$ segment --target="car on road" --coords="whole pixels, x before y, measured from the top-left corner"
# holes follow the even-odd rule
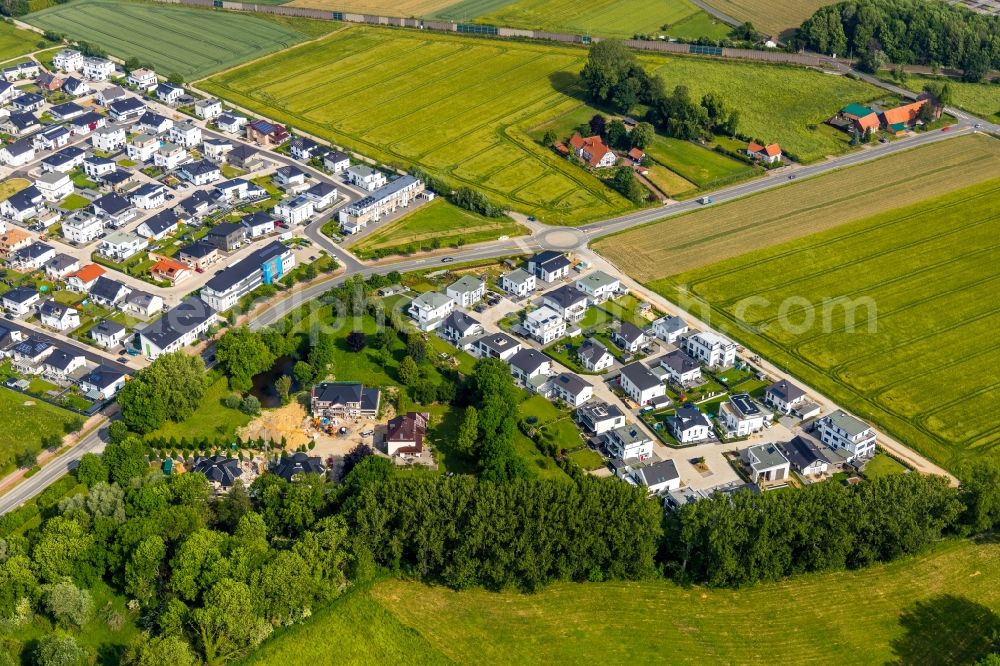
[[[788,175],[788,179],[791,180],[797,178],[797,174],[793,174],[795,173]]]
[[[974,125],[974,129],[979,129],[983,126],[982,125],[981,123],[977,123]]]
[[[316,260],[316,256],[315,255],[311,255],[309,258],[309,261],[314,261]]]
[[[880,137],[878,140],[880,144],[884,144],[888,143],[888,139],[885,137]]]
[[[950,129],[950,127],[946,127],[948,126],[944,127],[943,127],[941,131],[944,132],[948,132]]]
[[[454,261],[454,257],[445,257],[441,259],[442,264],[443,263],[449,263]]]
[[[533,216],[530,216],[526,219],[530,222],[535,222],[536,220],[537,219]]]
[[[128,363],[129,359],[123,356],[120,356],[115,360],[119,363],[124,364]]]

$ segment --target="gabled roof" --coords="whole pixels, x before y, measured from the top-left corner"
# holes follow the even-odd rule
[[[453,310],[445,319],[442,326],[446,329],[450,328],[456,330],[460,335],[464,337],[468,331],[480,325],[477,320],[461,310]]]
[[[912,103],[883,111],[883,116],[884,122],[888,125],[900,124],[911,125],[916,122],[918,116],[921,108],[929,101],[926,98]]]
[[[126,374],[102,365],[95,368],[82,378],[81,381],[95,386],[102,389],[112,386],[123,378]]]
[[[317,456],[309,456],[306,452],[299,451],[289,456],[283,457],[275,468],[274,473],[288,481],[292,481],[294,477],[304,474],[322,474],[324,469],[321,457]]]
[[[166,313],[141,331],[141,335],[161,349],[165,348],[179,339],[184,335],[215,316],[215,311],[200,299],[192,298],[183,302]]]
[[[46,316],[61,319],[71,311],[76,312],[75,308],[65,305],[51,298],[42,302],[39,308],[39,314]]]
[[[680,478],[675,464],[673,460],[664,460],[645,467],[639,468],[635,473],[637,480],[644,486],[649,487],[678,479]]]
[[[127,290],[129,287],[118,281],[101,275],[97,279],[89,292],[92,296],[101,298],[108,301],[113,301],[119,298],[123,290]]]
[[[90,329],[91,336],[102,335],[110,337],[126,332],[126,327],[119,323],[109,319],[105,319],[99,323]]]
[[[92,202],[95,209],[100,209],[106,214],[112,216],[131,208],[131,203],[127,200],[116,193],[110,193],[100,197]]]
[[[213,201],[212,197],[204,190],[197,190],[188,197],[181,201],[178,205],[181,209],[190,214],[196,214],[203,206],[210,205]]]
[[[646,334],[642,329],[627,321],[622,321],[617,333],[618,337],[630,344],[638,340]]]
[[[140,108],[145,108],[145,105],[138,99],[134,97],[124,97],[126,98],[116,100],[109,104],[109,109],[118,114],[129,111],[133,111]]]
[[[663,356],[660,360],[660,364],[664,367],[668,368],[676,374],[680,375],[700,368],[699,363],[681,350],[675,350]]]
[[[527,348],[519,351],[511,357],[509,362],[511,366],[515,367],[521,370],[526,374],[532,374],[551,362],[549,358],[544,354],[532,348]]]
[[[323,382],[315,386],[312,393],[313,397],[322,402],[326,402],[336,405],[345,405],[349,403],[360,403],[361,410],[375,411],[378,407],[380,392],[377,388],[367,388],[360,383]]]
[[[27,112],[16,112],[10,114],[7,121],[12,125],[21,130],[38,124],[38,118],[33,113]]]
[[[655,387],[661,385],[661,381],[646,366],[639,362],[634,362],[621,368],[621,375],[625,377],[641,391],[647,390]]]
[[[33,184],[9,197],[5,201],[17,211],[25,211],[35,206],[42,198],[41,192]]]
[[[429,417],[429,413],[409,412],[404,415],[400,415],[388,421],[385,438],[387,442],[408,443],[413,442],[413,446],[398,448],[396,452],[409,453],[418,453],[422,451],[424,438],[426,434]]]
[[[576,374],[569,372],[563,372],[556,376],[552,381],[558,386],[571,395],[578,396],[592,386]]]
[[[582,359],[595,363],[606,355],[610,354],[607,348],[599,341],[593,338],[587,338],[580,346],[577,351],[578,356]]]
[[[251,214],[245,215],[241,220],[241,225],[251,228],[261,226],[273,225],[275,218],[264,211],[258,211]]]
[[[97,264],[92,263],[83,266],[81,269],[71,274],[66,278],[76,277],[85,284],[92,282],[102,276],[106,271],[103,267]]]

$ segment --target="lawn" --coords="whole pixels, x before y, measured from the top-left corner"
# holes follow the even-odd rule
[[[266,54],[284,49],[312,36],[297,28],[303,24],[271,20],[253,15],[153,3],[130,2],[122,0],[76,0],[72,3],[58,5],[27,16],[26,21],[41,28],[66,34],[73,39],[95,43],[122,59],[135,57],[163,73],[178,73],[188,80],[194,80]],[[337,23],[316,21],[325,33],[336,28]]]
[[[550,223],[573,224],[615,216],[632,206],[591,174],[538,143],[535,129],[557,118],[586,116],[578,74],[585,62],[586,50],[571,47],[352,26],[328,37],[209,79],[201,85],[209,92],[336,143],[399,167],[420,166],[452,187],[467,186],[484,191],[492,200]],[[849,101],[866,101],[879,96],[877,89],[861,82],[792,67],[649,55],[640,57],[650,70],[662,73],[666,82],[689,85],[693,96],[716,91],[741,116],[740,131],[780,142],[786,151],[816,158],[848,149],[845,142],[807,128],[808,123],[818,123]],[[760,90],[769,90],[767,105],[760,104]]]
[[[64,198],[57,206],[66,210],[78,210],[91,204],[90,200],[80,195],[73,193]]]
[[[529,231],[506,216],[499,218],[487,218],[455,206],[442,198],[436,198],[384,226],[351,247],[351,251],[360,257],[369,257],[376,251],[387,254],[407,254],[424,249],[433,249],[450,245],[463,245],[498,239],[501,235],[516,236],[525,235]]]
[[[732,257],[836,227],[849,222],[918,202],[988,178],[1000,168],[1000,141],[981,135],[951,139],[846,169],[829,173],[725,204],[715,205],[680,217],[670,218],[599,240],[592,246],[635,279],[647,283]]]
[[[962,109],[992,122],[1000,122],[1000,84],[994,83],[967,83],[952,79],[910,75],[903,86],[915,92],[921,92],[925,84],[932,81],[939,83],[944,81],[948,82],[952,92],[952,100],[951,105]]]
[[[744,177],[749,177],[760,171],[753,166],[691,142],[661,136],[657,136],[653,143],[645,150],[648,156],[686,180],[703,189],[711,189]]]
[[[675,37],[705,37],[720,39],[727,36],[732,28],[720,22],[713,22],[709,16],[688,0],[661,0],[653,3],[648,0],[592,0],[586,4],[586,11],[580,11],[580,4],[572,0],[517,0],[482,15],[471,14],[482,2],[464,2],[438,13],[454,20],[467,20],[475,18],[476,22],[532,30],[631,39],[635,34],[652,35],[664,34]],[[694,24],[690,23],[696,17],[704,19]]]
[[[147,439],[158,439],[206,437],[212,439],[218,437],[228,438],[234,436],[237,429],[245,425],[250,421],[250,417],[235,409],[231,409],[222,405],[222,399],[233,392],[228,388],[228,381],[223,377],[219,377],[207,387],[198,410],[186,420],[179,422],[168,421],[161,427],[147,435]]]
[[[414,582],[389,580],[347,595],[297,627],[277,632],[245,663],[380,664],[404,661],[415,664],[460,663],[490,664],[629,663],[703,664],[708,663],[771,664],[921,663],[942,664],[972,663],[989,650],[1000,612],[1000,544],[949,541],[923,556],[858,571],[805,575],[782,582],[737,590],[683,587],[664,581],[554,584],[534,594],[494,593],[481,590],[456,591]],[[612,616],[615,622],[596,621]]]
[[[702,302],[710,305],[713,324],[813,387],[954,472],[963,461],[987,456],[1000,460],[1000,432],[991,410],[1000,396],[1000,381],[991,369],[1000,363],[1000,346],[989,338],[1000,324],[1000,308],[995,297],[1000,278],[1000,177],[808,236],[649,284],[670,299],[689,292],[697,310]],[[997,174],[997,168],[980,167],[987,173]]]
[[[569,454],[569,458],[575,462],[580,467],[585,470],[594,470],[599,469],[605,466],[604,458],[600,454],[593,450],[588,448],[582,448]]]
[[[902,474],[907,472],[907,468],[902,464],[884,453],[879,452],[865,465],[864,472],[864,476],[870,479],[886,476]]]
[[[7,473],[12,468],[14,456],[22,451],[28,450],[37,451],[41,450],[41,438],[47,435],[64,433],[64,424],[76,418],[77,415],[45,402],[0,386],[0,465],[0,471]]]
[[[828,0],[706,0],[707,4],[740,21],[751,21],[757,29],[776,36],[786,36],[792,29],[797,28],[819,8],[833,3]]]
[[[4,21],[0,26],[0,62],[4,61],[35,51],[39,42],[42,40],[42,35],[18,28]]]
[[[31,185],[31,182],[23,178],[11,178],[0,183],[0,202],[7,199],[14,194]]]

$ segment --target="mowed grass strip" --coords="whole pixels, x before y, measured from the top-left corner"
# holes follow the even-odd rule
[[[468,212],[439,198],[422,206],[364,238],[357,245],[351,246],[351,251],[363,256],[374,250],[392,249],[398,252],[413,252],[429,246],[435,241],[442,247],[459,242],[469,244],[497,239],[501,236],[516,236],[526,234],[527,230],[508,217],[488,218]]]
[[[810,236],[650,284],[667,298],[678,298],[682,288],[712,307],[712,320],[754,350],[952,471],[957,471],[963,461],[984,457],[1000,459],[1000,427],[992,413],[1000,394],[1000,377],[990,370],[1000,364],[1000,346],[990,334],[1000,326],[1000,305],[994,297],[1000,280],[1000,182],[997,178]],[[995,166],[986,173],[999,173]]]
[[[939,142],[737,200],[661,221],[598,240],[593,247],[636,279],[648,283],[786,241],[800,238],[856,220],[918,202],[988,178],[997,173],[1000,162],[1000,141],[983,135],[972,135]]]
[[[720,181],[730,182],[743,176],[749,177],[757,171],[753,166],[691,142],[662,136],[658,136],[646,150],[647,155],[685,179],[702,188],[707,188]]]
[[[10,471],[15,456],[22,451],[39,451],[41,447],[41,439],[48,434],[64,434],[64,424],[77,416],[73,413],[40,400],[0,386],[0,473]]]
[[[432,14],[452,4],[455,0],[403,0],[399,1],[385,0],[294,0],[283,4],[290,7],[301,7],[349,13],[356,13],[400,17],[420,17]]]
[[[9,23],[3,22],[0,26],[0,61],[11,59],[36,50],[38,42],[43,38],[39,34],[18,28]]]
[[[27,16],[24,20],[38,27],[68,35],[71,39],[95,43],[121,59],[136,57],[164,74],[178,73],[190,81],[263,55],[284,49],[305,39],[306,35],[282,23],[251,15],[171,5],[117,0],[77,0],[72,3],[58,5]],[[333,31],[338,24],[322,24],[323,31]]]
[[[740,21],[753,23],[757,29],[776,36],[788,36],[791,30],[797,28],[819,8],[834,3],[829,0],[705,0],[708,5]]]

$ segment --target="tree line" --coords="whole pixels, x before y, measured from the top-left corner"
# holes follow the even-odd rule
[[[980,82],[989,70],[1000,67],[1000,16],[974,12],[960,5],[933,0],[847,0],[819,9],[799,27],[796,38],[797,45],[819,52],[844,56],[854,53],[863,69],[873,72],[889,63],[906,63],[963,69],[963,81]]]

